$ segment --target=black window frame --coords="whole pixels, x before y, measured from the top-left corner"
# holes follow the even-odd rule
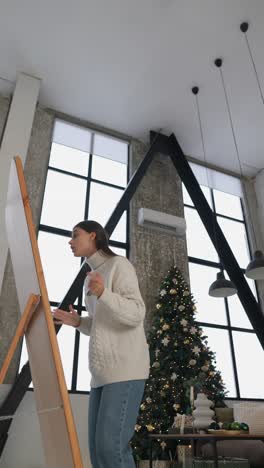
[[[224,400],[237,401],[251,401],[262,402],[264,399],[247,397],[241,397],[240,394],[239,378],[236,361],[236,356],[232,331],[239,332],[248,333],[256,335],[255,330],[242,327],[231,326],[229,305],[228,304],[228,300],[224,298],[225,311],[227,320],[227,325],[218,324],[214,324],[206,322],[196,321],[202,327],[204,327],[227,330],[230,344],[231,357],[234,375],[235,388],[237,396],[229,397],[228,395]],[[240,198],[240,202],[242,214],[242,219],[240,219],[219,213],[216,210],[216,206],[214,196],[214,189],[210,187],[207,187],[210,193],[211,205],[212,210],[217,219],[221,218],[240,223],[245,226],[246,237],[250,255],[252,258],[252,250],[249,239],[248,227],[247,225],[243,203],[243,199],[239,197]],[[188,256],[188,263],[192,263],[204,266],[212,267],[224,272],[224,268],[220,260],[216,262],[196,257]],[[197,211],[195,206],[184,202],[184,197],[183,199],[184,207]],[[258,303],[259,301],[259,293],[257,283],[254,281],[257,298]],[[245,274],[245,269],[241,267],[241,272]]]
[[[89,160],[87,174],[86,176],[66,170],[60,169],[50,165],[50,156],[47,169],[46,181],[48,177],[49,171],[53,171],[59,173],[69,176],[78,178],[86,181],[86,194],[84,214],[84,220],[88,217],[89,206],[91,186],[92,182],[105,186],[124,191],[126,187],[103,181],[92,177],[93,157],[95,156],[91,153],[87,153],[89,156]],[[73,394],[89,394],[90,390],[77,390],[77,383],[78,362],[80,339],[80,334],[76,329],[75,333],[73,354],[72,373],[71,388],[68,388],[68,393]],[[126,257],[129,257],[130,245],[129,227],[130,213],[130,207],[126,211],[126,241],[122,242],[109,239],[109,246],[125,249]],[[45,224],[40,223],[38,232],[44,232],[65,237],[70,239],[72,232],[67,230]],[[82,291],[80,291],[75,308],[79,315],[86,311],[85,307],[82,303],[83,299]],[[126,181],[128,184],[130,167],[130,160],[129,156],[130,152],[130,142],[124,139],[123,141],[127,144],[127,160]],[[82,127],[91,132],[92,136],[99,133],[106,137],[112,138],[116,138],[115,136],[109,133],[99,132],[88,127]],[[59,306],[59,302],[50,301],[50,306],[55,307]],[[68,124],[72,123],[67,120],[64,121]],[[52,145],[51,143],[50,154],[51,155],[52,150]],[[80,266],[84,259],[83,257],[80,262]],[[41,212],[42,212],[43,202],[42,200]],[[88,369],[88,361],[87,363],[87,371]],[[117,138],[121,141],[123,139]],[[56,123],[56,118],[54,124]]]

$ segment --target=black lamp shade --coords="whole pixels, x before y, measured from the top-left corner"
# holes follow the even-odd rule
[[[224,274],[223,272],[218,272],[216,281],[214,281],[211,285],[209,289],[209,295],[213,297],[226,297],[231,296],[237,293],[237,290],[233,282],[229,281],[230,280],[225,279]]]
[[[246,269],[245,275],[249,278],[251,279],[258,280],[264,279],[264,256],[262,252],[263,251],[258,250],[254,252],[253,259],[249,264]]]

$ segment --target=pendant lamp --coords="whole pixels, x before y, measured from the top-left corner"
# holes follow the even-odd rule
[[[209,289],[209,295],[213,297],[227,297],[236,294],[237,290],[234,284],[230,281],[225,279],[224,274],[221,270],[217,275],[217,279],[212,284]],[[201,121],[201,117],[198,99],[199,88],[196,86],[192,88],[192,93],[195,95],[196,99],[197,112],[199,121],[199,125],[201,137],[205,165],[207,180],[208,187],[210,186],[209,183],[208,173],[206,161],[206,157],[204,139],[202,125]],[[214,219],[214,234],[216,245],[217,243],[217,239],[215,226],[218,220]]]
[[[213,297],[218,297],[216,298],[222,297],[222,298],[231,296],[237,293],[237,290],[233,282],[228,280],[224,277],[224,273],[221,271],[217,273],[217,279],[211,285],[209,289],[209,295]]]
[[[245,275],[249,278],[255,280],[259,280],[264,279],[264,256],[261,250],[256,250],[253,255],[253,258],[248,265],[246,269]],[[249,57],[255,74],[256,80],[261,98],[263,105],[264,103],[264,98],[260,83],[260,80],[257,71],[253,56],[248,39],[247,33],[249,26],[249,22],[243,22],[240,26],[240,30],[244,35],[249,53]],[[256,239],[254,231],[254,226],[251,220],[252,229],[256,244]]]
[[[255,280],[260,280],[264,278],[264,256],[262,252],[263,251],[258,250],[254,252],[253,259],[248,265],[246,269],[245,275],[249,278]]]
[[[264,279],[264,258],[263,253],[258,249],[254,254],[254,258],[249,264],[246,269],[245,275],[249,278],[254,279]],[[220,73],[227,106],[232,133],[238,161],[239,165],[240,175],[241,179],[243,175],[242,171],[242,167],[239,155],[238,147],[236,138],[234,130],[234,127],[231,115],[230,107],[227,95],[226,88],[221,68],[222,66],[222,59],[218,58],[215,62],[216,67],[219,68]],[[246,203],[247,204],[251,227],[255,242],[255,246],[257,243],[254,229],[254,225],[251,219],[250,211],[246,193],[244,190]]]

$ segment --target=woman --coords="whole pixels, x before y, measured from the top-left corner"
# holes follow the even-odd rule
[[[76,328],[83,333],[90,336],[89,349],[89,366],[92,377],[89,405],[89,419],[88,424],[90,456],[93,468],[131,468],[135,466],[129,442],[133,435],[139,407],[143,394],[145,381],[149,373],[149,353],[143,326],[145,307],[141,296],[135,271],[130,262],[124,257],[118,256],[109,248],[107,234],[101,225],[94,221],[84,221],[77,224],[73,229],[72,238],[69,243],[74,255],[78,257],[84,257],[92,271],[88,273],[84,283],[85,293],[85,302],[89,317],[80,317],[71,305],[69,313],[58,308],[53,312],[56,323],[70,325]]]

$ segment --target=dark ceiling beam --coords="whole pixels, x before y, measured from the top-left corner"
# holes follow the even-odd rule
[[[188,192],[213,243],[218,253],[222,263],[229,276],[236,286],[238,290],[238,295],[243,306],[263,348],[264,348],[264,319],[261,310],[244,277],[229,246],[195,177],[176,139],[174,133],[169,137],[151,132],[151,139],[152,143],[151,147],[132,178],[118,204],[105,227],[110,237],[121,217],[123,213],[128,207],[129,203],[146,172],[156,152],[170,156],[175,167]],[[28,361],[23,367],[6,399],[0,409],[0,416],[10,415],[14,414],[29,386],[31,379],[29,364]],[[83,264],[78,274],[66,295],[59,306],[67,310],[70,303],[73,303],[83,287],[83,282],[87,271],[86,265]],[[12,419],[9,419],[4,421],[0,421],[0,454],[1,454],[8,436],[8,432]]]
[[[180,146],[174,134],[172,134],[164,143],[163,153],[170,155],[172,161],[193,202],[196,209],[219,256],[221,262],[224,268],[235,285],[237,289],[239,298],[258,338],[264,350],[264,318],[261,309],[252,292],[243,274],[231,249],[204,195]]]

